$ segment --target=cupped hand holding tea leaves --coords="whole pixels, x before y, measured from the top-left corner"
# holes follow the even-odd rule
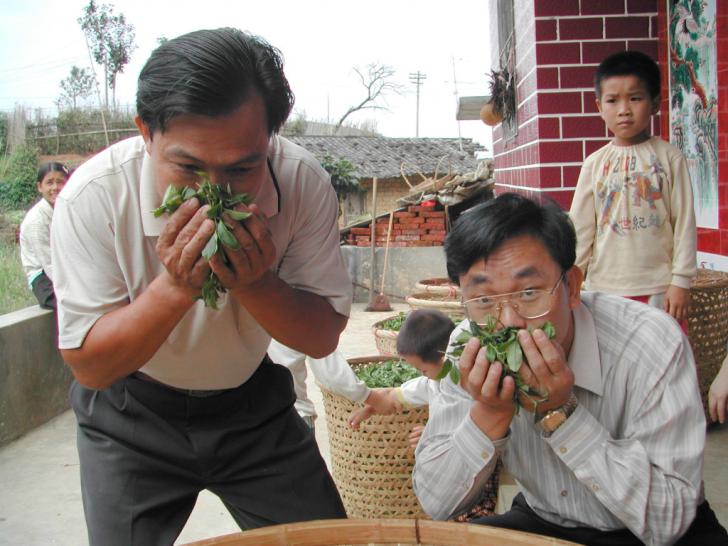
[[[233,194],[229,185],[225,187],[211,183],[205,173],[198,173],[202,180],[196,189],[188,186],[180,187],[168,186],[161,205],[153,211],[154,216],[158,217],[164,214],[172,214],[185,202],[193,198],[197,198],[201,205],[209,205],[206,215],[215,223],[215,230],[202,251],[202,256],[208,261],[217,255],[224,264],[228,264],[229,260],[224,251],[223,246],[235,251],[242,249],[240,243],[234,232],[237,227],[226,222],[231,221],[238,222],[248,219],[253,213],[234,209],[237,205],[250,203],[250,197],[244,193]],[[206,306],[216,309],[219,296],[227,290],[212,269],[200,288],[201,292],[195,299],[202,299]]]
[[[471,338],[476,337],[486,352],[486,358],[490,363],[500,362],[503,367],[501,378],[501,384],[505,377],[509,376],[513,378],[516,388],[514,395],[514,402],[516,406],[516,412],[525,405],[526,409],[532,409],[540,402],[544,401],[544,394],[529,385],[524,381],[519,372],[524,361],[523,351],[517,337],[519,328],[511,327],[496,329],[497,323],[496,318],[490,317],[487,323],[481,326],[470,320],[469,330],[464,330],[458,335],[447,356],[460,357],[466,344]],[[460,371],[450,358],[446,358],[444,365],[437,379],[443,379],[449,375],[451,380],[455,383],[460,383]],[[555,328],[551,322],[547,321],[540,328],[549,339],[553,339],[555,335]]]

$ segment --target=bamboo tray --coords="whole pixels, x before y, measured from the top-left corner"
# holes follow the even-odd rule
[[[189,543],[188,546],[321,546],[399,544],[403,546],[417,546],[421,545],[438,546],[569,546],[575,543],[525,532],[463,523],[392,519],[351,519],[347,520],[321,520],[272,526]]]

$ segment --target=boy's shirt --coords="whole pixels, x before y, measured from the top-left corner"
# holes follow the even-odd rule
[[[678,149],[658,137],[652,137],[643,143],[633,146],[616,146],[610,143],[589,156],[583,164],[570,212],[577,234],[576,264],[586,273],[585,289],[626,296],[650,295],[665,292],[670,284],[689,289],[696,272],[696,232],[692,190],[686,160]]]
[[[430,405],[440,394],[440,382],[435,380],[431,380],[424,376],[409,379],[399,387],[395,388],[395,395],[399,403],[406,407],[416,407]]]

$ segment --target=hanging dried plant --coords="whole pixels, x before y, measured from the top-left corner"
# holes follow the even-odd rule
[[[505,119],[510,119],[514,115],[515,105],[515,89],[513,84],[513,80],[507,69],[503,69],[499,71],[491,70],[490,79],[490,101],[483,105],[480,114],[482,121],[488,125],[495,125],[501,122]]]

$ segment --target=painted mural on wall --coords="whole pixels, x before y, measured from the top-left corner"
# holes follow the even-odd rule
[[[670,142],[682,150],[687,159],[693,186],[697,226],[718,229],[717,86],[716,0],[668,0],[669,34],[669,74],[671,107],[670,112]]]

